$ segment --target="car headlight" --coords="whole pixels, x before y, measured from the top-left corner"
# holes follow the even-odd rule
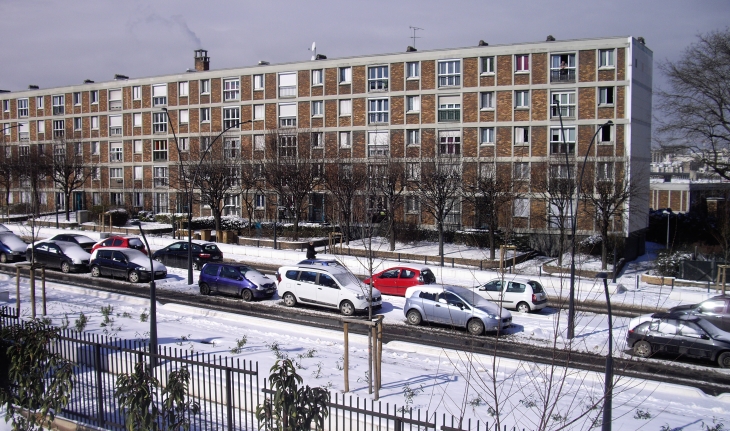
[[[365,299],[365,295],[363,294],[356,294],[356,298],[359,300],[361,300]]]
[[[499,319],[499,318],[496,314],[488,313],[487,312],[487,317],[491,319]]]

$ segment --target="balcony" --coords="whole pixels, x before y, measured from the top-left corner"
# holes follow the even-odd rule
[[[384,91],[388,91],[388,79],[376,79],[372,80],[368,80],[368,91],[371,92]]]
[[[282,86],[280,87],[279,88],[279,97],[282,98],[289,98],[296,97],[297,95],[297,90],[296,86]]]
[[[460,122],[460,109],[440,109],[438,112],[438,122]]]
[[[560,142],[551,142],[550,147],[550,151],[551,155],[563,155],[567,153],[570,156],[574,155],[575,149],[575,143],[573,142],[564,143]]]
[[[558,118],[562,115],[562,118],[575,118],[575,110],[576,110],[575,106],[568,106],[562,105],[559,110],[556,104],[551,107],[551,118]]]
[[[154,178],[153,181],[155,187],[164,187],[168,186],[168,179],[166,178]]]
[[[296,127],[297,123],[297,122],[296,118],[280,118],[280,127]]]
[[[114,163],[118,163],[123,162],[123,153],[121,152],[114,152],[110,153],[110,162]]]
[[[65,111],[65,107],[63,106],[53,106],[53,115],[64,115]]]
[[[550,74],[550,83],[574,83],[576,80],[576,72],[575,68],[563,68],[561,69],[551,69]]]
[[[109,110],[112,111],[121,110],[122,108],[122,101],[120,100],[110,100],[109,103]]]
[[[166,161],[168,160],[168,156],[167,151],[153,151],[153,161],[157,162],[158,161]]]
[[[153,106],[162,106],[167,105],[167,97],[165,96],[159,96],[157,97],[153,97]]]
[[[114,126],[116,127],[110,127],[109,131],[109,135],[112,136],[122,136],[122,127],[118,127]]]

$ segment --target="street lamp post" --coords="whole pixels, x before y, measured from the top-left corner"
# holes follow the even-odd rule
[[[670,248],[670,219],[672,212],[670,208],[668,208],[662,212],[663,214],[667,215],[667,228],[666,245],[666,249],[669,250]]]
[[[156,319],[156,289],[154,273],[155,273],[154,268],[151,249],[145,235],[144,230],[140,221],[130,223],[138,227],[147,249],[147,253],[150,263],[150,344],[150,367],[151,369],[155,367],[157,362],[156,357],[158,350],[157,324]]]
[[[612,410],[613,365],[612,351],[613,345],[612,316],[610,298],[608,288],[608,276],[604,271],[595,276],[603,280],[605,296],[607,305],[608,319],[608,352],[606,358],[604,383],[604,396],[602,426],[602,431],[611,431]]]
[[[253,122],[251,120],[247,120],[242,122],[236,121],[225,128],[206,146],[194,171],[191,181],[185,180],[186,185],[185,189],[186,195],[188,238],[188,257],[187,261],[188,277],[188,285],[194,284],[193,277],[192,237],[192,209],[194,186],[201,166],[207,155],[210,151],[216,141],[229,130],[244,124]],[[166,115],[167,121],[172,132],[175,144],[178,154],[178,159],[180,166],[180,174],[182,177],[182,170],[183,164],[180,149],[174,127],[169,117],[167,108],[162,108]]]

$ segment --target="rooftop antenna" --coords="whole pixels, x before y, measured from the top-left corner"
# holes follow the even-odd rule
[[[419,30],[424,30],[424,29],[417,27],[413,26],[409,26],[409,30],[410,28],[413,32],[413,36],[410,37],[413,39],[412,45],[415,49],[416,47],[416,39],[421,37],[416,36],[416,31]]]
[[[312,61],[316,60],[316,42],[313,42],[310,49],[309,47],[308,50],[312,51],[312,55],[311,59]]]

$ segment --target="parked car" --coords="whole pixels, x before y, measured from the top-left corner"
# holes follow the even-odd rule
[[[407,288],[412,286],[436,283],[436,278],[431,269],[425,266],[400,266],[387,269],[376,274],[373,274],[372,278],[373,286],[380,290],[383,294],[400,296],[404,296]],[[371,279],[367,278],[362,281],[366,284],[370,284]]]
[[[306,259],[299,262],[298,265],[313,265],[334,266],[343,266],[341,263],[334,259],[321,259],[316,258],[312,259]]]
[[[409,288],[406,292],[406,300],[403,310],[408,323],[412,325],[419,325],[423,322],[435,323],[466,328],[469,333],[475,335],[480,335],[486,331],[492,332],[501,330],[511,325],[512,317],[510,312],[494,303],[489,301],[478,295],[472,290],[465,288],[453,286],[431,285],[422,285]]]
[[[0,232],[10,232],[10,229],[5,226],[6,225],[0,224]]]
[[[81,234],[58,234],[49,239],[56,241],[64,241],[78,244],[83,249],[87,252],[90,253],[96,241],[89,237]]]
[[[678,315],[670,313],[656,313],[651,316],[651,320],[641,322],[636,326],[631,326],[627,334],[627,344],[634,354],[640,357],[647,358],[656,353],[669,354],[675,356],[683,356],[704,359],[717,362],[722,368],[730,368],[730,333],[721,330],[711,323],[703,318],[695,315]]]
[[[544,308],[547,304],[547,298],[545,290],[538,281],[526,278],[516,277],[500,278],[492,280],[474,289],[477,294],[506,308],[510,309],[514,309],[522,313],[526,313]]]
[[[149,281],[151,276],[150,265],[150,260],[147,255],[138,250],[127,248],[115,247],[103,247],[96,250],[91,254],[90,264],[90,272],[93,277],[106,276],[110,276],[113,278],[123,278],[133,283],[141,281]],[[154,279],[163,279],[167,277],[167,268],[160,262],[153,261]]]
[[[43,240],[27,246],[26,253],[26,258],[29,262],[33,260],[33,246],[35,249],[35,262],[54,268],[60,268],[63,273],[74,272],[83,272],[87,271],[89,266],[90,254],[83,249],[79,244],[73,242],[50,240]]]
[[[678,315],[695,315],[701,317],[714,325],[724,331],[730,332],[730,295],[717,295],[698,304],[682,305],[670,308],[667,312]]]
[[[309,265],[296,265],[294,266],[283,266],[277,271],[278,293],[283,300],[285,305],[290,307],[294,306],[299,302],[306,304],[338,309],[343,315],[350,316],[359,311],[366,311],[370,305],[369,287],[363,283],[345,267],[339,266]],[[372,288],[372,306],[374,310],[381,308],[382,304],[381,294],[378,289]]]
[[[23,260],[25,255],[25,250],[27,249],[27,245],[20,237],[9,231],[4,231],[0,230],[0,263],[4,263],[17,260]]]
[[[162,249],[158,250],[153,253],[153,258],[158,261],[168,266],[183,268],[187,268],[188,262],[188,241],[178,241]],[[212,262],[219,262],[223,260],[223,255],[221,251],[215,243],[210,242],[194,241],[192,245],[193,269],[200,270],[205,263]]]
[[[99,248],[104,247],[117,247],[128,248],[138,250],[147,255],[147,251],[142,241],[139,237],[133,236],[118,236],[114,235],[116,236],[111,236],[96,243],[92,248],[92,252]]]
[[[198,282],[201,295],[208,295],[217,292],[235,295],[240,297],[247,302],[253,299],[268,298],[272,297],[276,291],[276,283],[265,275],[258,271],[248,266],[240,264],[208,263],[203,266]]]

